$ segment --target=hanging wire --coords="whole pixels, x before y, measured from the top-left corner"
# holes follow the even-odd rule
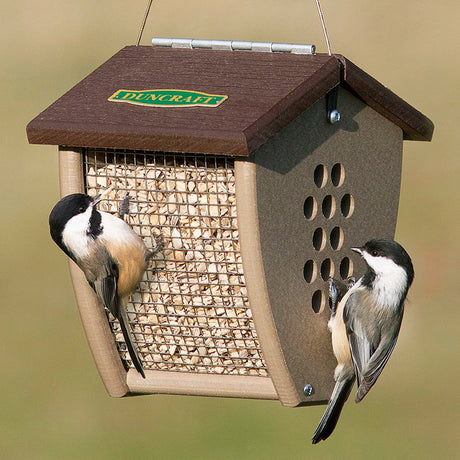
[[[148,0],[148,3],[141,26],[139,32],[136,46],[139,46],[142,36],[145,26],[150,10],[153,0]]]
[[[316,0],[316,4],[322,27],[329,55],[331,56],[332,54],[331,48],[326,27],[324,18],[320,4],[319,0]],[[138,36],[136,45],[139,46],[142,36],[153,0],[148,0],[147,8],[146,9],[141,25]]]
[[[318,12],[322,26],[323,31],[328,51],[329,56],[333,55],[332,54],[329,40],[323,15],[320,4],[319,0],[316,0],[316,4],[317,6]]]

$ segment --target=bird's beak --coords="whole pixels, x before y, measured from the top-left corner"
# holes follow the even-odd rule
[[[93,197],[92,205],[95,206],[102,200],[101,195],[102,194],[99,194]]]
[[[351,249],[351,250],[361,255],[362,255],[362,248],[358,247],[354,247],[352,248]]]
[[[95,206],[101,201],[112,191],[113,187],[114,186],[111,186],[108,188],[103,192],[95,196],[93,199],[92,205]]]

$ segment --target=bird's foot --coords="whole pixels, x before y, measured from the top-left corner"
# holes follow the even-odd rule
[[[129,202],[130,198],[129,191],[127,191],[120,205],[119,210],[119,214],[121,219],[124,220],[125,215],[129,214]]]
[[[155,247],[147,253],[146,257],[146,261],[147,263],[154,257],[162,250],[164,249],[165,245],[164,239],[161,233],[157,235],[155,235],[154,239],[155,243]]]
[[[331,310],[331,318],[335,315],[338,303],[339,296],[339,292],[337,287],[336,282],[333,278],[329,278],[328,281],[329,299],[329,303]]]

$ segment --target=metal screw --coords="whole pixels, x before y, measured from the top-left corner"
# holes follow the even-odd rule
[[[332,124],[336,123],[336,122],[340,121],[341,116],[339,111],[335,109],[331,111],[330,111],[328,115],[329,122]]]
[[[305,385],[303,392],[304,391],[305,396],[311,396],[313,394],[314,390],[312,386],[312,385],[309,384]]]

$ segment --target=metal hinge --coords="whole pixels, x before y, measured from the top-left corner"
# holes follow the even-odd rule
[[[316,51],[315,45],[309,44],[299,44],[281,43],[223,40],[193,39],[175,38],[152,38],[152,46],[177,48],[198,49],[225,50],[236,51],[276,52],[281,52],[297,54],[306,54],[313,55]]]

